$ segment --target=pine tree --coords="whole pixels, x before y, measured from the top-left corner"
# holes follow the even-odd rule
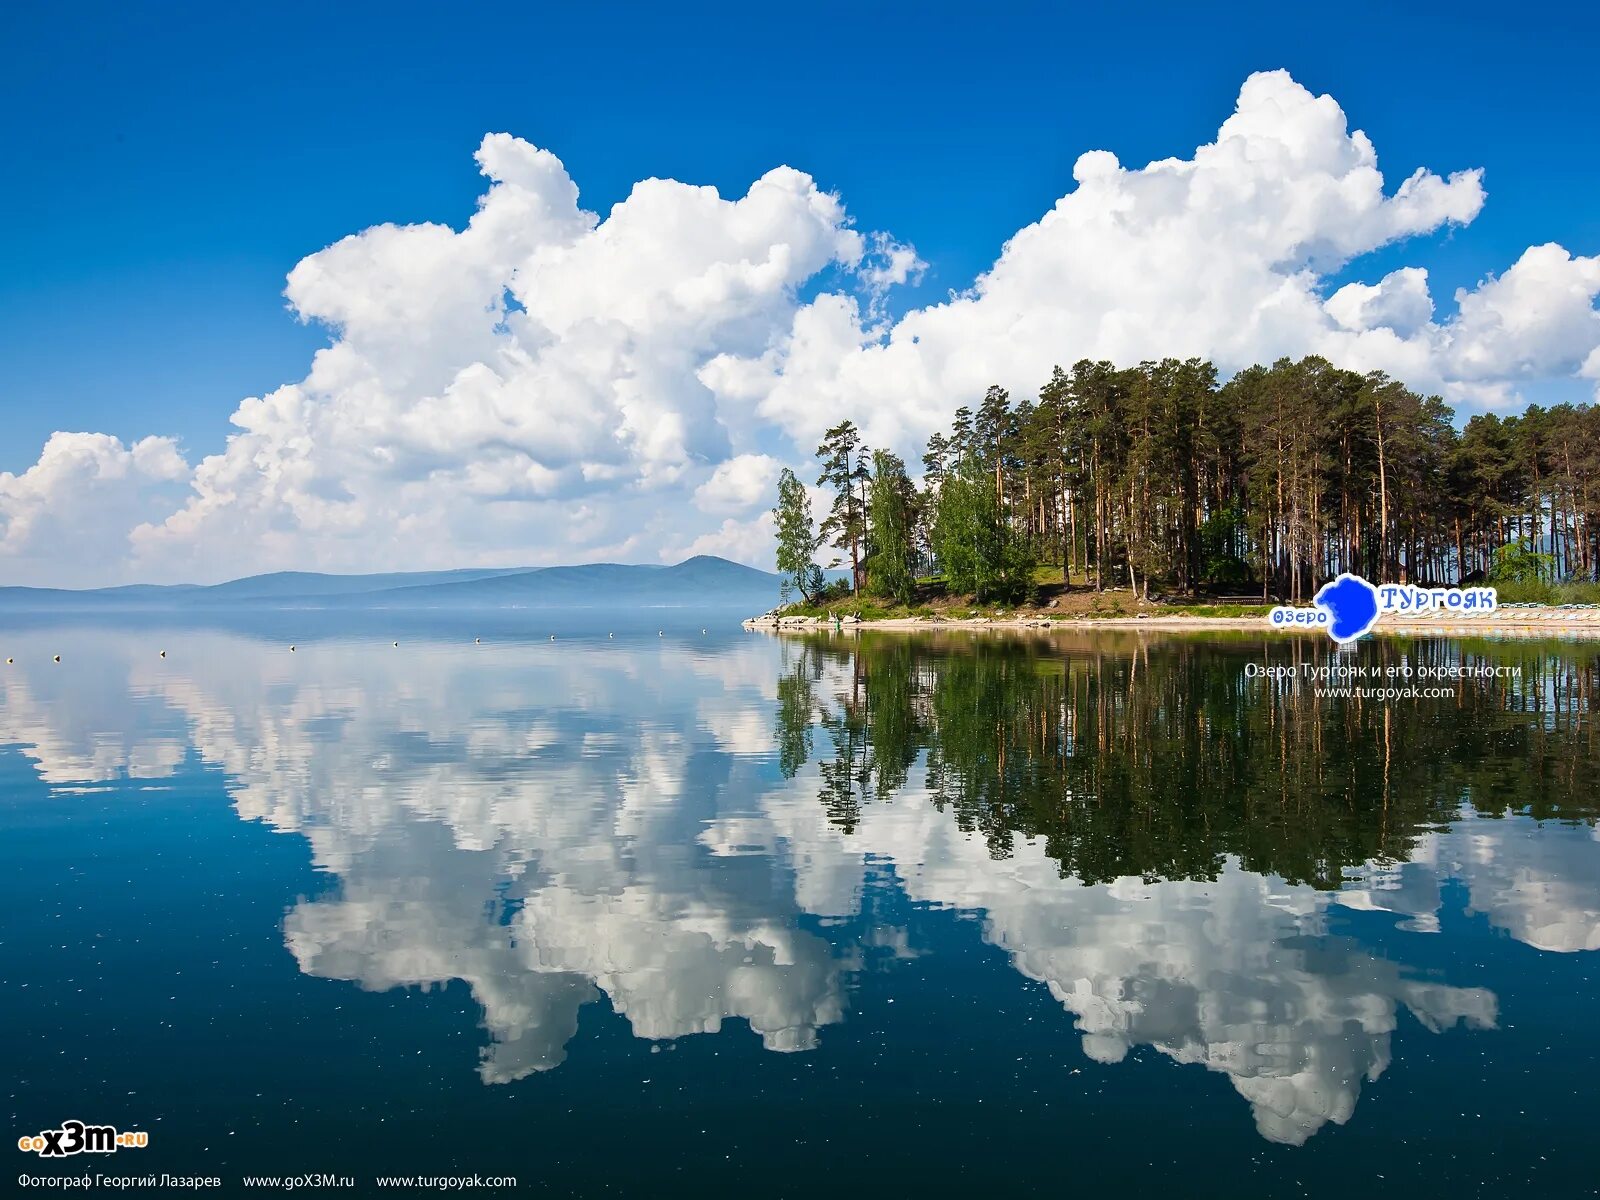
[[[823,460],[818,485],[832,488],[835,494],[830,513],[820,528],[822,541],[850,554],[852,590],[859,592],[862,581],[861,549],[866,530],[866,486],[870,476],[865,461],[867,452],[853,423],[847,420],[827,431],[816,453]]]
[[[1215,366],[1202,359],[1148,361],[1130,369],[1088,360],[1054,371],[1034,402],[1012,405],[1004,389],[991,387],[977,408],[958,408],[948,435],[936,434],[927,442],[920,495],[906,487],[911,572],[924,552],[953,592],[991,599],[1022,594],[1032,580],[1016,565],[1043,555],[1097,588],[1131,585],[1138,593],[1254,590],[1259,596],[1305,600],[1324,581],[1347,569],[1377,581],[1434,584],[1482,580],[1503,547],[1525,545],[1550,559],[1545,584],[1600,579],[1600,407],[1563,405],[1510,417],[1477,416],[1458,433],[1448,406],[1381,373],[1358,374],[1314,356],[1247,367],[1219,387]],[[858,565],[868,530],[867,454],[849,422],[831,430],[819,451],[835,500],[824,534]]]

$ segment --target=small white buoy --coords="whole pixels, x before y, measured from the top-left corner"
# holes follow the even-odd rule
[[[166,657],[166,650],[161,650],[159,656],[160,658],[165,659]]]
[[[396,648],[398,648],[399,644],[397,640],[391,644]]]
[[[481,638],[475,638],[475,644],[481,644]]]
[[[58,654],[54,656],[53,662],[60,663],[62,657]]]
[[[295,644],[289,647],[289,652],[295,652],[296,648]]]
[[[664,637],[664,631],[662,631],[658,630],[658,637]]]
[[[614,639],[614,632],[612,633],[608,633],[608,638],[613,639]]]
[[[702,628],[701,632],[702,636],[706,635],[706,629]]]
[[[552,641],[556,640],[556,636],[555,634],[551,634],[549,638],[549,640],[553,640]]]

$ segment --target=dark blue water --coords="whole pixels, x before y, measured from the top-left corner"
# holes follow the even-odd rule
[[[815,1194],[823,1188],[940,1194],[1108,1188],[1136,1195],[1339,1195],[1373,1187],[1426,1195],[1594,1195],[1593,1115],[1600,1100],[1600,868],[1596,650],[1586,645],[1378,641],[1356,652],[1369,666],[1480,663],[1506,670],[1441,696],[1382,704],[1342,700],[1246,674],[1246,665],[1320,663],[1332,646],[1274,638],[872,636],[791,640],[741,633],[728,617],[666,614],[584,619],[523,614],[339,625],[308,613],[232,628],[31,624],[0,640],[0,846],[0,1015],[9,1045],[7,1112],[18,1137],[76,1119],[150,1132],[150,1147],[99,1157],[91,1171],[219,1175],[233,1194],[245,1174],[508,1174],[529,1194]],[[14,1175],[85,1170],[12,1149]]]

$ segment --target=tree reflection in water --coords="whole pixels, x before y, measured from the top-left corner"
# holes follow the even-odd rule
[[[1158,638],[1112,633],[1079,637],[866,634],[790,640],[777,709],[781,769],[793,776],[815,750],[821,802],[832,821],[848,832],[859,824],[863,807],[904,790],[912,767],[922,760],[929,799],[1003,859],[1019,838],[1038,839],[1063,873],[1090,884],[1130,876],[1154,880],[1213,879],[1231,855],[1244,869],[1322,888],[1338,888],[1351,867],[1407,860],[1421,833],[1450,821],[1466,803],[1481,817],[1521,812],[1539,819],[1592,820],[1600,809],[1600,740],[1590,716],[1597,680],[1597,648],[1492,641],[1368,640],[1352,654],[1320,639]],[[1450,695],[1391,700],[1325,695],[1314,672],[1350,663],[1365,671],[1361,682],[1443,687]],[[1487,668],[1500,673],[1442,680],[1438,670]],[[1260,668],[1291,668],[1291,676],[1262,674]]]
[[[1375,640],[1347,654],[1320,640],[1095,634],[812,637],[504,645],[491,657],[445,639],[414,639],[405,657],[332,638],[290,658],[274,643],[227,632],[191,634],[180,657],[155,662],[136,633],[79,630],[64,666],[36,651],[0,678],[0,743],[15,746],[56,794],[142,789],[213,768],[239,816],[304,839],[329,888],[291,903],[281,935],[301,973],[381,991],[465,981],[481,1014],[480,1079],[496,1086],[563,1069],[587,1005],[604,1004],[639,1038],[662,1041],[735,1028],[773,1052],[852,1053],[830,1030],[849,1022],[862,975],[916,957],[929,1000],[964,977],[944,952],[970,944],[971,927],[936,914],[968,914],[1015,971],[1050,988],[1092,1060],[1112,1064],[1139,1047],[1225,1075],[1267,1139],[1296,1144],[1353,1115],[1363,1083],[1386,1071],[1404,1012],[1431,1031],[1497,1028],[1505,985],[1453,915],[1462,908],[1529,948],[1570,955],[1600,949],[1600,844],[1594,833],[1596,651],[1585,645]],[[1444,698],[1385,703],[1320,696],[1310,682],[1260,672],[1351,661],[1372,669],[1487,665],[1503,673],[1450,685]],[[941,1090],[913,1028],[888,1023],[879,1053]],[[1003,1026],[1018,1052],[1061,1049],[1066,1023]],[[1397,940],[1379,948],[1354,935],[1355,910],[1393,914]],[[1148,1096],[1152,1111],[1180,1109],[1196,1093],[1177,1079]]]

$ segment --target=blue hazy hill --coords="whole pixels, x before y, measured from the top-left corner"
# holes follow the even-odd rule
[[[605,563],[539,568],[509,568],[359,575],[288,572],[259,575],[215,585],[140,585],[86,590],[0,587],[0,610],[25,611],[217,610],[231,608],[430,608],[682,606],[752,606],[759,612],[779,602],[779,576],[714,556],[701,555],[670,566]]]
[[[1378,615],[1378,599],[1376,590],[1363,578],[1346,573],[1325,585],[1315,594],[1314,602],[1328,611],[1331,617],[1330,631],[1335,639],[1342,641],[1352,640],[1369,632]]]
[[[605,563],[508,573],[474,581],[418,584],[371,595],[376,606],[510,606],[595,607],[619,604],[650,605],[697,603],[756,603],[765,608],[779,601],[779,576],[714,556],[698,556],[669,567]]]
[[[199,589],[207,600],[256,599],[347,595],[423,584],[469,582],[527,570],[527,568],[502,568],[498,569],[464,569],[429,572],[397,572],[363,575],[342,575],[288,571],[246,577]]]

